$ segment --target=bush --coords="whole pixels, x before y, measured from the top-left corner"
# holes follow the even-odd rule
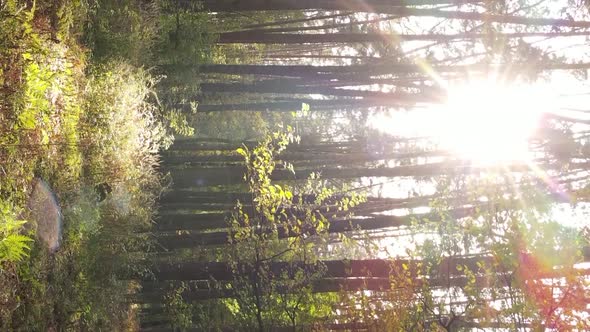
[[[134,284],[116,277],[124,269],[144,269],[133,261],[131,252],[140,252],[149,241],[136,233],[149,227],[155,198],[161,189],[157,151],[171,142],[171,136],[165,132],[173,120],[182,125],[182,119],[166,117],[162,113],[152,90],[157,80],[146,71],[132,66],[148,55],[156,22],[150,19],[157,9],[154,1],[137,1],[69,0],[28,2],[9,0],[0,4],[0,330],[46,331],[51,330],[124,330],[131,311],[124,294],[133,291]],[[19,216],[31,194],[31,179],[41,177],[49,183],[63,206],[64,242],[54,255],[24,235],[24,223]],[[100,64],[87,68],[84,48],[76,44],[70,29],[76,22],[88,22],[87,18],[98,23],[87,27],[96,50],[93,59],[101,60]],[[113,61],[112,56],[129,59]]]
[[[80,135],[85,157],[84,173],[90,184],[94,185],[107,181],[113,183],[133,181],[143,187],[157,180],[154,168],[158,164],[157,153],[161,147],[170,144],[172,137],[168,135],[163,125],[161,112],[156,105],[148,101],[153,94],[152,87],[157,81],[145,71],[120,62],[114,62],[95,67],[91,72],[85,92],[85,113],[81,119]]]
[[[74,128],[80,157],[81,169],[75,191],[60,194],[63,198],[64,236],[63,245],[54,256],[50,256],[36,243],[29,259],[22,262],[9,274],[0,274],[0,282],[9,277],[19,279],[4,297],[18,300],[14,306],[6,309],[0,308],[0,325],[27,330],[122,330],[129,321],[130,306],[125,302],[125,294],[134,291],[133,283],[116,278],[123,270],[144,268],[134,262],[132,252],[141,252],[149,243],[146,238],[137,234],[138,230],[147,229],[150,225],[155,198],[161,189],[157,152],[170,139],[162,123],[163,117],[158,107],[149,100],[154,100],[151,88],[156,80],[146,72],[121,62],[111,62],[92,67],[79,97],[81,114]],[[110,189],[104,193],[98,192],[101,184]]]
[[[126,59],[136,65],[146,63],[151,57],[151,50],[154,45],[158,32],[159,14],[158,1],[116,0],[90,0],[89,13],[89,20],[85,34],[85,43],[93,49],[93,56],[98,61],[113,59]]]

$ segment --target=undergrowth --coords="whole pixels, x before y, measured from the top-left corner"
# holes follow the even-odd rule
[[[150,21],[157,9],[152,2],[128,0],[128,6],[119,6],[120,2],[91,0],[29,1],[0,1],[0,330],[46,331],[55,330],[109,331],[134,329],[133,311],[125,299],[137,287],[131,282],[117,279],[121,270],[142,269],[133,253],[145,250],[150,241],[137,233],[149,228],[155,199],[161,189],[161,177],[157,171],[159,150],[171,143],[171,121],[158,105],[154,87],[158,79],[145,70],[134,66],[144,62],[143,50],[148,51],[157,28],[155,20]],[[64,227],[63,243],[56,253],[50,253],[36,237],[29,199],[34,178],[41,178],[51,187],[60,205]],[[86,40],[88,46],[81,45],[78,40]]]

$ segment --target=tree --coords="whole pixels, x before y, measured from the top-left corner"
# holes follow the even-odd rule
[[[165,103],[198,124],[197,135],[177,142],[163,157],[163,167],[173,181],[170,192],[163,196],[154,236],[161,246],[154,255],[153,277],[137,300],[152,309],[170,286],[177,298],[229,314],[227,329],[294,330],[322,326],[335,329],[416,330],[571,328],[574,321],[584,328],[584,302],[578,295],[587,292],[582,282],[585,272],[573,267],[588,258],[587,245],[575,233],[550,222],[545,201],[565,202],[563,193],[583,202],[587,163],[584,133],[573,134],[572,123],[584,123],[561,115],[545,116],[542,127],[529,144],[539,157],[526,163],[517,162],[495,168],[462,160],[423,137],[378,137],[364,128],[361,120],[388,109],[410,111],[446,102],[445,83],[499,73],[507,81],[533,80],[551,75],[553,70],[586,71],[587,65],[571,54],[558,55],[545,47],[546,39],[586,36],[588,25],[583,14],[551,18],[535,15],[537,4],[443,2],[347,1],[276,1],[204,1],[201,7],[190,6],[191,2],[179,1],[174,11],[184,17],[201,14],[218,24],[218,49],[233,50],[230,57],[207,64],[184,61],[162,61],[155,69],[162,73],[179,73],[199,80],[199,89],[187,89],[181,81],[167,86],[177,94]],[[249,127],[240,121],[257,118],[265,121],[286,120],[303,135],[302,144],[284,147],[282,135],[261,139],[261,146],[251,134],[241,148],[236,128]],[[349,207],[350,195],[362,187],[376,195],[377,181],[403,184],[413,190],[433,187],[429,194],[411,193],[394,198],[370,197]],[[350,189],[321,198],[324,189],[345,183]],[[378,247],[391,246],[394,258],[375,258]],[[303,302],[321,306],[323,319]],[[273,161],[279,150],[288,167]],[[220,139],[219,130],[227,130],[229,139]],[[434,18],[431,25],[422,24],[425,17]],[[338,130],[351,124],[345,135]],[[531,168],[544,170],[533,175]],[[545,255],[556,260],[539,260]],[[231,118],[235,126],[224,125]]]

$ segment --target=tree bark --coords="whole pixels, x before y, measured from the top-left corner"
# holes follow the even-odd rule
[[[325,179],[335,178],[344,179],[351,179],[365,177],[427,177],[456,174],[474,174],[482,172],[491,171],[490,167],[472,165],[468,162],[439,162],[435,163],[405,166],[376,168],[325,168],[320,171],[321,177]],[[245,172],[245,167],[237,167],[215,168],[194,168],[175,170],[171,173],[174,183],[177,188],[185,188],[197,186],[227,184],[233,184],[242,182],[243,175]],[[304,169],[296,170],[295,175],[288,170],[276,169],[270,178],[275,181],[307,179],[310,174],[318,172],[319,170]],[[525,172],[529,170],[529,166],[524,163],[517,163],[507,166],[501,170]],[[498,167],[497,171],[501,171]]]
[[[539,18],[505,14],[495,14],[446,10],[431,8],[415,8],[410,6],[442,4],[480,3],[481,1],[460,0],[454,1],[420,0],[411,0],[407,1],[395,0],[388,1],[384,0],[351,0],[347,1],[319,0],[229,0],[222,1],[214,0],[204,0],[202,9],[214,12],[234,11],[291,10],[340,10],[377,13],[396,15],[403,17],[428,17],[467,20],[499,23],[518,24],[533,26],[548,26],[578,28],[585,28],[590,27],[590,22],[556,18]],[[178,0],[181,7],[190,1]]]
[[[408,6],[434,5],[455,4],[480,3],[482,0],[347,0],[343,1],[331,0],[227,0],[205,0],[200,2],[202,3],[202,10],[214,12],[256,11],[275,11],[298,10],[339,10],[369,12]],[[177,0],[181,8],[186,8],[194,1],[186,0]]]
[[[203,65],[185,68],[188,69],[193,68],[202,73],[215,73],[241,75],[265,75],[297,78],[318,79],[332,80],[341,77],[349,78],[350,76],[354,76],[358,78],[358,74],[371,75],[379,75],[422,74],[425,70],[423,65],[417,64],[393,63],[385,62],[381,64],[338,66],[287,65]],[[501,72],[505,71],[502,65],[494,64],[476,64],[474,65],[435,65],[428,69],[438,73],[495,72]],[[590,63],[537,64],[533,63],[523,63],[521,64],[510,64],[510,68],[523,66],[528,69],[533,70],[578,70],[590,68]],[[163,66],[164,69],[172,67]]]
[[[422,41],[449,42],[466,40],[505,39],[527,38],[534,37],[544,38],[574,36],[586,36],[590,34],[588,31],[558,32],[537,32],[515,33],[495,33],[491,34],[473,33],[447,34],[392,34],[368,33],[273,33],[273,30],[268,31],[262,30],[248,30],[242,31],[220,33],[217,43],[223,44],[238,43],[271,44],[314,44],[337,43],[351,44],[356,43],[398,43],[410,41]]]
[[[420,260],[402,259],[387,260],[383,259],[366,259],[364,260],[331,260],[323,261],[318,265],[305,264],[301,262],[272,262],[270,268],[274,275],[281,275],[285,272],[294,271],[305,268],[310,271],[316,268],[322,268],[325,272],[322,278],[390,278],[392,273],[404,270],[404,266],[417,276],[426,276],[415,268],[425,262]],[[164,263],[158,264],[152,269],[153,278],[131,273],[127,277],[131,279],[136,279],[149,281],[156,280],[176,280],[180,281],[199,280],[233,281],[233,273],[229,265],[222,262],[181,262],[177,263]],[[464,276],[464,266],[474,272],[486,273],[485,267],[495,263],[495,258],[484,255],[464,256],[442,258],[440,264],[429,271],[428,276],[434,278],[449,278],[453,276]],[[590,247],[582,248],[584,263],[590,261]],[[553,272],[538,277],[554,278],[560,275],[560,270],[550,270]],[[581,273],[590,273],[590,269],[581,270]],[[247,270],[246,267],[240,270]]]
[[[397,259],[393,260],[375,259],[367,259],[365,260],[334,260],[322,261],[321,265],[305,264],[301,262],[272,262],[270,268],[274,275],[280,275],[287,271],[295,271],[306,268],[309,272],[314,269],[325,269],[324,278],[354,278],[358,277],[389,278],[392,271],[403,271],[403,265],[411,267],[423,262],[419,260]],[[151,280],[177,280],[181,281],[200,280],[232,281],[234,277],[232,269],[228,264],[221,262],[180,262],[178,263],[163,263],[155,265],[152,270],[153,278],[132,274],[127,277],[132,279]],[[473,271],[480,271],[478,264],[489,264],[493,263],[493,258],[485,256],[471,256],[469,257],[456,257],[443,259],[442,263],[432,271],[431,275],[446,276],[455,275],[462,276],[462,267],[466,266]],[[245,267],[239,270],[244,271],[249,268]]]
[[[224,228],[228,227],[226,219],[227,214],[210,212],[212,213],[186,214],[177,214],[173,213],[159,216],[156,221],[155,229],[159,231],[191,230],[193,231]],[[411,221],[410,217],[389,216],[384,215],[382,216],[372,216],[366,219],[346,219],[330,218],[333,224],[330,228],[330,232],[337,232],[348,231],[356,229],[376,229],[388,227],[396,227],[402,225],[408,225]],[[365,206],[374,211],[387,211],[395,209],[406,209],[427,206],[434,196],[426,196],[403,199],[383,199],[369,198],[367,203],[362,203],[358,206],[352,209],[351,212],[358,210],[362,211],[366,214]],[[182,240],[178,241],[177,234],[176,235],[164,236],[164,241],[175,248],[183,245]],[[203,238],[201,234],[189,234],[183,235],[189,238],[190,243],[201,240],[207,242]],[[184,201],[187,209],[191,206],[191,202],[188,196]],[[240,202],[246,202],[252,197],[246,197]],[[222,244],[227,243],[227,235],[224,243],[208,243],[211,244]],[[330,210],[334,211],[338,209],[333,205]],[[215,236],[214,239],[218,239],[222,237]],[[244,206],[251,208],[247,203]],[[363,214],[357,214],[357,216],[363,216]],[[326,211],[325,215],[331,214]],[[436,214],[430,217],[435,218]],[[282,236],[288,236],[287,233]],[[322,210],[326,210],[325,206]]]
[[[387,92],[375,90],[347,89],[336,88],[321,86],[303,86],[287,81],[283,81],[279,82],[275,81],[262,81],[251,84],[235,83],[202,83],[200,86],[201,93],[246,93],[269,94],[317,94],[325,96],[350,97],[360,97],[375,100],[385,99],[398,101],[398,103],[404,103],[408,104],[415,103],[425,103],[440,102],[446,99],[445,93],[439,90],[432,92],[411,93],[397,92]]]
[[[425,213],[403,216],[379,215],[361,219],[357,218],[337,219],[331,220],[328,228],[328,232],[333,234],[363,230],[365,231],[374,230],[396,228],[410,225],[415,220],[420,220],[439,221],[441,218],[439,213]],[[211,245],[215,246],[227,244],[232,236],[230,232],[226,231],[208,232],[194,232],[186,231],[180,234],[156,234],[156,240],[159,245],[168,250],[172,250],[202,246],[207,246]],[[457,208],[447,212],[451,218],[463,218],[475,213],[475,208],[468,208]],[[282,239],[292,237],[300,236],[301,234],[282,227],[278,229],[278,237]],[[192,227],[204,230],[200,227],[210,226],[210,223],[204,223],[195,218]],[[317,235],[314,230],[304,230],[302,232],[309,236]],[[220,221],[215,228],[222,228]],[[259,233],[270,232],[266,230],[260,230]],[[380,210],[389,210],[389,208],[380,208]],[[184,226],[192,226],[185,223]]]

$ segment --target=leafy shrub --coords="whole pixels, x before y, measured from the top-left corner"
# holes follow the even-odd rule
[[[176,288],[171,290],[165,294],[164,299],[164,311],[168,317],[170,317],[174,328],[181,329],[185,329],[190,327],[193,323],[192,317],[193,315],[193,310],[192,305],[184,301],[182,297],[182,294],[187,288],[185,284],[183,284]]]
[[[85,34],[86,44],[92,48],[95,59],[101,61],[112,59],[126,59],[135,64],[144,64],[151,56],[150,51],[154,44],[158,31],[159,12],[158,1],[116,0],[89,0],[89,20]]]
[[[123,330],[130,309],[124,295],[133,289],[132,283],[116,278],[121,269],[144,269],[140,264],[130,263],[130,252],[139,252],[148,241],[137,234],[138,229],[146,229],[150,222],[154,201],[160,187],[160,178],[156,170],[158,149],[171,141],[163,123],[170,125],[171,120],[162,115],[152,91],[156,79],[147,72],[122,62],[106,61],[110,56],[133,57],[129,61],[137,63],[150,39],[145,16],[125,20],[147,1],[128,1],[130,8],[124,8],[119,1],[63,0],[53,2],[0,0],[0,330],[46,331],[51,330]],[[55,254],[49,254],[43,246],[23,235],[24,221],[19,220],[20,210],[30,196],[31,180],[36,174],[49,182],[62,203],[64,222],[64,239],[62,247]],[[105,45],[93,59],[106,60],[87,70],[85,49],[77,45],[69,29],[78,22],[88,22],[81,16],[88,8],[90,17],[105,25],[89,27],[100,34],[97,45]],[[104,183],[110,187],[107,197],[98,197],[97,186]],[[141,7],[142,14],[150,12],[152,8]],[[107,12],[116,5],[118,12]],[[96,18],[97,11],[106,15]],[[126,27],[130,22],[136,27]],[[176,119],[183,126],[181,118]]]
[[[93,188],[88,187],[83,189],[64,212],[64,219],[67,226],[65,233],[65,246],[56,257],[52,286],[60,291],[55,294],[53,306],[57,319],[69,322],[68,329],[81,331],[110,330],[124,330],[120,327],[127,316],[128,305],[124,302],[124,296],[132,287],[129,281],[117,279],[117,271],[125,263],[126,255],[125,249],[132,249],[134,222],[127,217],[120,217],[109,203],[98,203]]]
[[[22,230],[22,226],[26,223],[26,220],[20,220],[17,212],[9,202],[0,200],[0,264],[7,262],[17,262],[22,260],[27,256],[27,252],[29,249],[29,245],[32,239],[25,235],[21,234]]]
[[[161,121],[162,117],[160,111],[156,105],[147,101],[153,94],[152,87],[157,81],[145,71],[120,62],[114,62],[93,68],[85,92],[85,113],[81,119],[80,133],[86,161],[84,171],[91,184],[97,184],[107,180],[115,183],[125,181],[143,181],[147,184],[154,179],[155,173],[153,168],[157,165],[157,153],[160,148],[170,143],[172,138],[168,135]]]
[[[211,20],[206,12],[180,11],[173,15],[163,16],[157,41],[156,48],[158,58],[174,64],[195,64],[207,62],[211,59],[212,55],[216,53],[213,46],[216,37],[212,34],[207,32],[211,26]],[[191,79],[195,76],[191,75]]]

